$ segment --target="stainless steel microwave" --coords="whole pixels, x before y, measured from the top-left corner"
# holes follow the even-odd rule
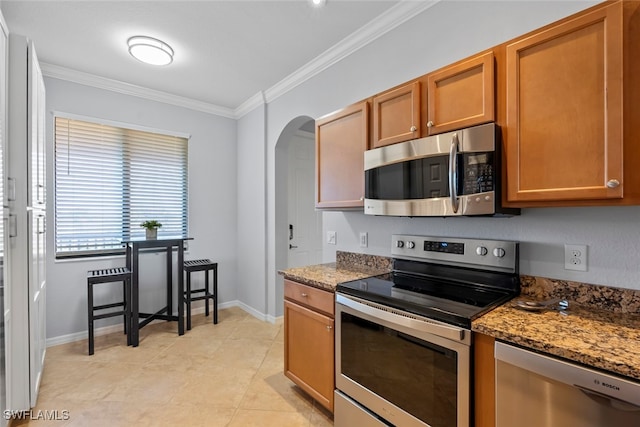
[[[499,129],[493,122],[455,131],[378,148],[365,152],[365,190],[364,213],[372,215],[403,216],[431,216],[510,215],[519,214],[519,209],[501,208],[501,157]]]

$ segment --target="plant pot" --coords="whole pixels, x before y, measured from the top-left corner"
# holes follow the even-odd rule
[[[147,229],[146,230],[146,239],[149,240],[156,240],[157,238],[157,228],[149,228]]]

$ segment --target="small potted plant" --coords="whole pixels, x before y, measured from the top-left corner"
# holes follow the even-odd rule
[[[146,220],[140,224],[140,226],[146,229],[146,239],[149,240],[153,240],[157,239],[157,234],[158,228],[162,227],[162,225],[159,221],[155,220]]]

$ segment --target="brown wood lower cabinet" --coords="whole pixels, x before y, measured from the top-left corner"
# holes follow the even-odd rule
[[[284,324],[285,330],[284,347],[284,371],[285,375],[327,409],[333,412],[334,400],[333,396],[335,385],[334,374],[334,338],[333,293],[294,282],[285,279]]]
[[[495,339],[487,335],[474,333],[474,377],[473,386],[475,427],[495,427],[495,368],[494,349]]]

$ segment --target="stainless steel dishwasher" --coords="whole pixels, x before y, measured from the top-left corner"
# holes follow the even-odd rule
[[[633,381],[591,369],[572,363],[502,343],[497,341],[495,347],[496,369],[496,427],[612,427],[640,427],[640,381]]]

